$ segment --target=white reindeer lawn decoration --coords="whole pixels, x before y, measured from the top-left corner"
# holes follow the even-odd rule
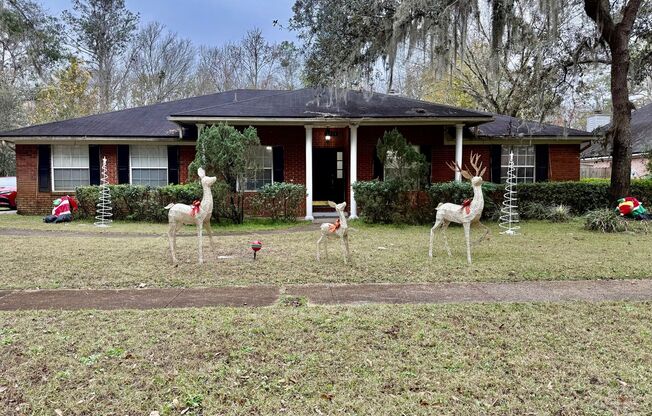
[[[477,242],[481,241],[486,237],[490,229],[480,222],[481,217],[484,205],[483,195],[481,187],[483,181],[482,176],[485,172],[486,168],[482,169],[482,161],[478,166],[479,155],[472,152],[470,160],[471,165],[475,170],[475,176],[472,176],[467,168],[463,170],[456,162],[452,163],[447,162],[448,167],[455,171],[460,171],[463,177],[470,180],[473,188],[474,195],[472,200],[465,200],[462,205],[450,203],[440,203],[437,208],[436,221],[430,232],[429,257],[432,258],[433,244],[435,232],[440,227],[444,238],[444,244],[449,256],[451,256],[451,252],[447,240],[445,232],[448,226],[452,222],[461,224],[464,228],[467,251],[467,260],[469,265],[472,264],[471,256],[470,229],[471,225],[479,225],[485,229],[485,233]]]
[[[336,205],[333,201],[328,201],[329,206],[336,209],[339,217],[334,224],[328,223],[322,224],[320,228],[321,232],[321,236],[317,242],[317,261],[321,260],[320,253],[322,243],[324,247],[324,258],[328,257],[327,243],[329,237],[339,237],[341,242],[342,251],[344,256],[344,263],[347,264],[350,258],[348,235],[349,230],[345,214],[343,210],[346,208],[346,201]]]
[[[207,177],[203,168],[198,168],[198,174],[203,190],[203,196],[201,202],[196,201],[192,206],[184,204],[169,204],[164,208],[169,210],[168,216],[169,222],[168,239],[173,262],[176,266],[178,263],[176,256],[176,235],[180,228],[185,224],[197,224],[199,244],[199,264],[203,264],[203,254],[202,231],[205,226],[209,236],[211,251],[213,248],[213,241],[210,220],[213,208],[213,201],[211,187],[216,181],[216,177]]]

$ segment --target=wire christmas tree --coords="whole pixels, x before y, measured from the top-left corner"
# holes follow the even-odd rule
[[[102,160],[102,165],[100,187],[99,201],[97,205],[96,213],[95,217],[97,221],[93,225],[100,227],[109,227],[112,221],[111,219],[112,215],[112,205],[110,191],[108,184],[107,162],[105,156]]]
[[[514,164],[513,152],[510,152],[510,157],[508,166],[506,183],[505,188],[504,199],[501,210],[500,222],[499,226],[506,230],[499,234],[516,235],[520,226],[516,225],[519,221],[519,215],[517,211],[517,206],[516,187],[517,181]]]

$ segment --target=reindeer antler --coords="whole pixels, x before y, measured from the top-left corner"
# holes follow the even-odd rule
[[[455,172],[460,171],[460,173],[463,169],[454,161],[452,163],[447,161],[446,161],[446,165],[453,171]]]
[[[485,172],[486,168],[482,169],[482,161],[478,166],[479,157],[480,159],[480,154],[478,153],[471,152],[470,161],[471,166],[475,169],[475,176],[483,176],[484,172]]]
[[[455,172],[459,171],[463,177],[470,180],[472,176],[469,172],[468,169],[462,169],[462,167],[455,161],[451,162],[453,163],[447,161],[446,163],[449,168]]]

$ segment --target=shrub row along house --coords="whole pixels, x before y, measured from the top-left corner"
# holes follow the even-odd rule
[[[19,213],[38,214],[46,212],[56,196],[73,193],[76,186],[100,183],[100,158],[107,157],[110,182],[120,184],[138,184],[156,186],[189,181],[188,165],[194,159],[196,139],[205,126],[222,122],[237,126],[255,126],[262,144],[255,152],[258,167],[244,185],[246,191],[254,191],[264,184],[283,181],[306,184],[305,218],[310,220],[315,212],[328,210],[326,201],[347,201],[351,217],[357,217],[357,208],[351,186],[356,181],[384,178],[386,171],[376,154],[376,144],[385,131],[395,128],[424,155],[430,166],[429,180],[433,182],[460,180],[459,175],[448,169],[445,162],[455,160],[462,164],[468,160],[471,151],[479,153],[486,169],[485,179],[496,182],[504,180],[509,151],[514,151],[519,181],[578,180],[580,144],[591,139],[590,133],[437,104],[391,95],[354,91],[306,88],[290,91],[236,90],[29,127],[1,133],[1,138],[16,143],[18,206]]]

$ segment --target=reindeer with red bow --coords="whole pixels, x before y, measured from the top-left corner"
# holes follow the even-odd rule
[[[206,176],[204,168],[198,168],[198,174],[203,191],[203,196],[201,201],[194,201],[192,205],[170,203],[164,208],[169,211],[168,215],[169,223],[168,235],[169,245],[173,262],[176,266],[178,262],[176,255],[176,234],[184,224],[195,224],[197,227],[199,243],[198,247],[199,259],[199,264],[203,264],[203,245],[202,232],[205,228],[209,236],[210,247],[213,249],[213,239],[210,221],[213,209],[213,199],[211,190],[211,186],[216,182],[216,177],[212,177]]]
[[[451,252],[447,240],[445,232],[448,226],[451,222],[461,224],[464,228],[467,250],[467,258],[468,264],[472,264],[471,256],[470,229],[472,225],[477,225],[484,228],[485,233],[477,242],[481,241],[489,234],[489,228],[480,222],[480,220],[484,206],[484,201],[481,186],[483,182],[482,176],[485,172],[486,168],[482,168],[482,162],[478,165],[480,154],[474,154],[472,151],[470,161],[471,165],[475,170],[475,176],[471,175],[467,166],[464,170],[455,162],[451,163],[447,162],[447,166],[455,172],[459,171],[463,177],[470,180],[473,188],[474,195],[472,200],[465,200],[462,205],[450,203],[440,203],[437,207],[436,221],[430,232],[429,257],[432,258],[433,245],[435,232],[439,227],[443,235],[445,247],[449,256],[451,256]]]

